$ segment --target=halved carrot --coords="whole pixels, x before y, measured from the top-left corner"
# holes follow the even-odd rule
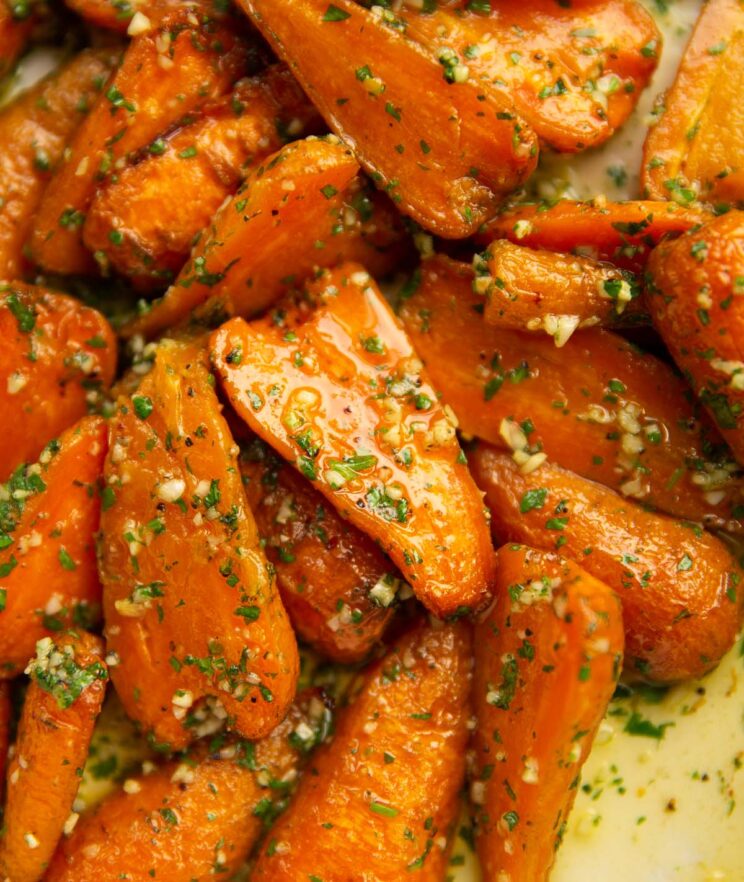
[[[471,290],[474,277],[471,268],[438,256],[422,263],[418,288],[402,301],[400,315],[434,382],[455,412],[464,433],[512,450],[526,470],[536,466],[546,455],[563,466],[677,516],[741,529],[742,481],[725,445],[704,412],[698,414],[689,401],[689,389],[666,364],[640,352],[621,337],[599,329],[578,331],[561,350],[548,338],[489,327],[479,314],[484,302]]]
[[[101,519],[100,564],[108,649],[119,656],[111,676],[126,711],[160,742],[179,750],[221,719],[246,738],[264,737],[282,720],[294,696],[299,662],[294,635],[276,590],[272,572],[260,548],[255,523],[248,508],[238,470],[237,449],[219,409],[205,351],[199,342],[161,342],[153,368],[131,399],[121,398],[110,426],[110,450],[104,467],[108,493]]]
[[[300,638],[329,658],[339,662],[352,663],[362,660],[380,640],[393,615],[398,592],[405,586],[396,569],[372,540],[339,515],[312,483],[289,467],[257,438],[243,447],[240,465],[248,499],[268,558],[275,567],[281,595],[294,629]]]
[[[45,269],[59,273],[91,273],[97,265],[82,243],[82,227],[96,188],[115,168],[117,162],[143,146],[205,101],[225,93],[244,72],[248,47],[233,25],[204,16],[200,19],[184,7],[167,16],[157,28],[133,39],[120,66],[68,145],[64,164],[58,168],[48,185],[38,211],[29,244],[32,258]]]
[[[42,878],[71,814],[96,719],[100,711],[106,689],[107,671],[103,658],[103,642],[92,634],[71,632],[62,634],[54,640],[48,637],[38,641],[36,657],[29,663],[27,671],[31,677],[19,723],[18,733],[8,771],[6,804],[2,837],[0,841],[0,875],[15,882],[36,882]]]
[[[391,11],[370,12],[349,0],[289,0],[239,0],[278,54],[286,61],[331,128],[349,144],[379,187],[386,189],[401,210],[432,231],[448,238],[464,238],[492,217],[503,197],[522,183],[535,167],[538,152],[536,136],[515,113],[509,97],[482,89],[478,81],[449,82],[441,65],[404,34],[405,24]]]
[[[515,109],[545,142],[557,150],[573,152],[603,143],[628,117],[658,64],[662,38],[651,15],[636,0],[597,0],[588,3],[559,5],[553,0],[534,0],[528,6],[518,0],[500,0],[488,8],[476,3],[461,9],[437,8],[401,12],[407,35],[424,46],[443,67],[446,79],[456,82],[473,78],[483,90],[498,92],[514,102]]]
[[[509,456],[481,443],[471,457],[471,468],[492,512],[492,530],[497,540],[523,542],[540,548],[559,549],[616,591],[622,603],[626,642],[626,675],[659,682],[671,682],[699,676],[714,667],[734,642],[741,620],[741,572],[724,544],[697,526],[647,511],[606,488],[547,462],[532,474],[524,475]]]
[[[110,385],[114,376],[117,354],[114,334],[106,319],[98,312],[71,297],[21,283],[0,284],[0,337],[4,341],[0,351],[0,422],[4,428],[0,435],[0,480],[7,479],[19,464],[34,460],[43,449],[45,444],[85,414],[89,407],[97,403],[101,391]]]
[[[740,97],[744,82],[744,7],[739,0],[708,0],[702,6],[696,26],[691,36],[673,85],[664,97],[659,120],[650,130],[644,145],[642,180],[645,192],[653,198],[671,199],[685,206],[697,199],[735,204],[744,207],[744,147],[740,136],[744,125]]]
[[[560,555],[511,544],[498,550],[496,604],[475,629],[474,703],[477,723],[472,744],[474,759],[470,772],[476,827],[476,844],[485,878],[546,882],[576,794],[579,774],[613,693],[622,666],[623,626],[619,603],[609,587]]]
[[[288,304],[271,317],[248,324],[240,318],[229,321],[212,336],[212,359],[231,404],[246,423],[309,479],[350,522],[373,538],[398,566],[420,600],[435,614],[443,617],[465,609],[476,609],[487,601],[492,574],[492,550],[482,500],[468,472],[456,436],[454,418],[439,403],[412,345],[369,275],[358,265],[346,264],[321,276],[310,288],[309,300],[318,307],[310,312],[307,303]]]
[[[42,451],[39,464],[18,467],[4,487],[0,504],[0,678],[11,677],[22,671],[33,652],[37,641],[66,627],[91,625],[99,618],[101,593],[96,566],[95,541],[100,509],[99,481],[106,451],[106,426],[100,417],[85,417]]]
[[[148,773],[126,779],[123,789],[109,796],[91,812],[80,817],[71,836],[63,839],[44,878],[46,882],[100,882],[124,877],[129,882],[149,882],[152,878],[178,882],[200,882],[231,874],[241,867],[255,841],[283,808],[310,751],[326,732],[331,717],[320,698],[309,693],[300,695],[284,720],[264,739],[255,744],[219,740],[208,748],[202,745]]]
[[[252,165],[280,148],[287,139],[323,128],[321,119],[284,65],[273,65],[253,78],[240,81],[230,95],[216,100],[203,110],[199,118],[152,142],[138,162],[124,169],[96,193],[83,228],[83,239],[89,250],[102,254],[112,267],[130,278],[139,287],[162,286],[173,278],[185,263],[195,239]]]
[[[361,674],[352,688],[353,701],[340,713],[334,739],[315,755],[289,807],[272,828],[251,873],[251,882],[295,882],[318,879],[330,882],[367,877],[378,882],[396,882],[408,878],[436,882],[444,878],[448,859],[448,840],[459,811],[458,792],[463,781],[470,711],[471,659],[472,645],[470,628],[463,623],[446,624],[436,628],[420,623],[399,639],[387,654]]]

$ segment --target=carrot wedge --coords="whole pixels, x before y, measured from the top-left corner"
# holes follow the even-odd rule
[[[649,512],[609,490],[550,463],[525,476],[508,455],[482,443],[471,457],[471,468],[491,510],[493,535],[500,541],[523,542],[539,548],[555,549],[581,563],[582,567],[614,589],[622,602],[626,642],[626,673],[632,677],[660,682],[672,682],[702,675],[714,667],[733,642],[741,621],[741,572],[724,544],[695,525]]]
[[[0,678],[12,677],[22,671],[33,652],[37,641],[65,627],[93,624],[99,616],[101,593],[96,566],[95,539],[100,509],[99,481],[106,451],[106,430],[104,421],[98,417],[85,417],[42,451],[39,464],[18,467],[5,487],[0,506],[0,672]]]
[[[102,315],[71,297],[22,283],[0,284],[0,335],[4,343],[0,350],[0,422],[4,430],[0,433],[0,480],[8,478],[18,465],[37,458],[45,444],[85,414],[89,406],[97,402],[102,387],[107,388],[112,382],[116,366],[116,342],[112,329]]]
[[[744,208],[744,149],[741,136],[744,126],[740,98],[744,82],[744,8],[738,0],[710,0],[702,5],[697,23],[688,43],[674,83],[664,97],[661,118],[650,130],[644,144],[642,182],[646,194],[653,198],[673,200],[685,205],[697,199],[719,203],[730,203]]]
[[[212,359],[231,404],[249,427],[313,482],[339,512],[381,545],[427,608],[441,617],[481,606],[488,598],[492,573],[492,551],[481,498],[465,466],[450,414],[440,404],[409,341],[369,275],[357,265],[347,264],[320,277],[310,288],[309,298],[318,308],[310,313],[300,305],[280,311],[278,321],[268,318],[249,324],[238,318],[228,322],[212,336]]]
[[[458,792],[463,780],[470,708],[471,658],[472,647],[470,628],[461,622],[434,628],[421,623],[400,638],[385,656],[362,673],[352,688],[353,701],[341,711],[332,743],[319,749],[297,790],[293,801],[272,829],[251,873],[251,882],[295,882],[310,879],[338,882],[366,877],[381,882],[396,882],[408,878],[436,882],[444,878],[448,860],[447,839],[457,817],[459,806]],[[362,859],[365,875],[359,874]]]
[[[609,587],[558,554],[512,545],[498,551],[496,604],[475,629],[474,703],[477,722],[473,740],[474,763],[470,771],[475,818],[477,850],[486,879],[498,880],[500,872],[512,881],[547,882],[577,789],[577,780],[622,669],[623,627],[619,603]]]
[[[35,658],[30,661],[27,671],[31,678],[20,719],[13,757],[9,763],[3,835],[0,839],[0,875],[15,882],[36,882],[42,878],[70,816],[88,751],[93,729],[104,698],[108,674],[103,659],[103,645],[100,638],[84,633],[67,632],[54,640],[48,637],[39,641]]]
[[[453,409],[464,432],[513,451],[525,469],[535,467],[546,456],[563,466],[673,515],[741,529],[742,478],[720,436],[702,409],[699,415],[689,401],[689,388],[664,362],[639,352],[622,338],[600,329],[578,331],[560,350],[547,337],[488,327],[479,313],[484,301],[472,291],[473,269],[438,256],[422,262],[418,288],[409,287],[399,313],[417,351],[421,352],[435,387],[443,392],[445,402]]]
[[[132,397],[120,399],[110,429],[110,450],[104,468],[109,497],[102,513],[101,570],[107,645],[120,658],[111,675],[126,712],[162,743],[180,750],[217,718],[228,719],[230,727],[249,739],[262,738],[282,720],[293,698],[298,674],[296,641],[275,588],[272,572],[259,546],[255,524],[247,505],[237,466],[237,449],[222,416],[208,369],[206,350],[197,342],[162,341],[153,368]]]
[[[281,58],[285,60],[332,130],[349,144],[378,185],[389,193],[400,209],[429,230],[447,238],[465,238],[493,215],[504,196],[522,183],[535,167],[538,149],[535,135],[516,115],[509,97],[483,90],[478,82],[448,83],[440,64],[403,33],[405,26],[391,11],[376,15],[348,0],[330,4],[325,0],[240,0],[240,6],[248,13]]]

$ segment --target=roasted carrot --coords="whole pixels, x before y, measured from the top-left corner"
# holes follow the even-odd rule
[[[198,14],[208,11],[217,16],[222,11],[218,2],[211,3],[206,0],[151,0],[145,4],[140,0],[65,0],[66,5],[91,24],[121,33],[128,33],[133,36],[140,35],[159,23],[171,11],[180,7],[190,9]],[[135,18],[136,13],[140,14]]]
[[[35,459],[43,449],[45,444],[85,414],[89,406],[96,405],[102,388],[110,386],[116,366],[116,341],[109,324],[101,314],[71,297],[21,283],[0,284],[0,370],[0,480],[7,479],[18,465]]]
[[[221,873],[224,877],[239,869],[259,835],[283,808],[306,758],[327,729],[331,717],[320,698],[308,693],[300,696],[283,721],[263,740],[253,744],[221,740],[207,749],[202,744],[178,759],[166,763],[152,772],[127,779],[123,787],[78,821],[70,838],[63,839],[44,878],[46,882],[100,882],[107,879],[125,878],[130,882],[149,882],[153,878],[177,882],[206,882]]]
[[[557,150],[573,152],[603,143],[628,118],[657,65],[661,47],[661,36],[650,14],[636,0],[607,0],[562,6],[551,0],[533,0],[528,6],[518,0],[500,0],[485,11],[481,8],[447,9],[405,10],[400,14],[408,36],[421,44],[443,67],[446,80],[457,83],[473,78],[483,90],[494,91],[513,101],[516,110],[545,142]]]
[[[458,792],[462,783],[470,712],[471,638],[469,626],[459,622],[436,627],[420,624],[400,638],[385,656],[362,673],[352,689],[354,698],[340,714],[332,743],[320,748],[300,783],[293,801],[272,829],[251,873],[251,882],[297,882],[308,879],[338,882],[360,878],[388,882],[409,878],[437,882],[444,878],[448,856],[448,840],[459,810]]]
[[[482,89],[478,81],[450,82],[440,64],[404,34],[405,24],[390,10],[376,14],[346,0],[330,4],[325,0],[240,0],[239,5],[246,10],[280,57],[286,61],[332,130],[352,146],[362,165],[405,213],[433,232],[449,238],[464,238],[493,216],[504,196],[518,186],[534,169],[538,151],[535,133],[515,114],[510,97]]]
[[[195,238],[253,165],[281,147],[286,140],[322,128],[322,121],[284,65],[273,65],[253,78],[240,81],[230,95],[216,100],[194,121],[151,143],[140,160],[125,169],[99,191],[92,203],[83,230],[83,240],[91,251],[102,254],[112,267],[130,278],[140,287],[164,286],[184,266]]]
[[[510,457],[482,443],[471,457],[471,468],[492,512],[492,530],[498,541],[524,542],[539,548],[559,549],[616,591],[622,603],[626,642],[626,675],[658,682],[672,682],[698,676],[713,668],[734,642],[741,619],[741,572],[724,544],[694,524],[651,513],[608,489],[547,462],[528,476],[522,473]]]
[[[108,674],[103,659],[103,645],[101,639],[86,633],[65,632],[54,639],[47,637],[38,642],[36,655],[27,668],[31,681],[26,694],[13,755],[8,768],[7,796],[2,837],[0,841],[0,875],[14,882],[34,882],[41,879],[66,825],[70,822],[72,807],[78,788],[94,725],[104,698]]]
[[[49,183],[38,211],[29,244],[32,258],[45,269],[59,273],[91,273],[97,268],[93,256],[82,246],[82,227],[95,190],[128,154],[144,146],[199,105],[228,91],[245,70],[247,47],[234,26],[205,16],[200,19],[184,7],[172,13],[156,28],[134,38],[124,56],[122,63],[73,137],[65,153],[65,162],[56,171]]]
[[[0,798],[4,797],[4,793],[7,763],[9,758],[8,753],[11,733],[12,711],[10,685],[8,681],[2,681],[0,684]]]
[[[697,199],[719,203],[732,203],[744,208],[744,148],[741,137],[743,124],[740,96],[744,83],[744,7],[739,0],[708,0],[704,4],[671,88],[664,97],[659,119],[649,132],[644,145],[642,181],[646,194],[653,198],[669,199],[686,206]]]
[[[513,882],[547,882],[577,790],[579,773],[614,690],[621,669],[624,637],[620,605],[609,587],[558,554],[512,545],[498,551],[496,604],[475,629],[475,669],[473,695],[477,722],[472,745],[471,792],[476,823],[476,843],[485,879],[497,880],[500,873]]]
[[[359,265],[347,264],[320,277],[308,290],[314,312],[301,303],[250,324],[234,318],[213,334],[212,359],[230,402],[245,422],[316,486],[346,518],[380,544],[429,610],[441,616],[479,607],[488,600],[492,570],[492,551],[481,498],[467,470],[457,439],[452,413],[441,406],[408,339],[370,276]]]
[[[96,568],[95,539],[100,509],[99,482],[106,450],[106,431],[104,421],[98,417],[84,417],[80,422],[46,446],[37,464],[17,467],[0,496],[0,662],[0,679],[20,673],[33,653],[37,641],[65,627],[86,626],[95,622],[100,614],[100,587]]]
[[[132,397],[120,399],[110,429],[110,449],[104,469],[109,496],[102,511],[101,571],[107,643],[119,660],[111,676],[126,711],[160,742],[179,750],[218,720],[228,718],[230,727],[251,740],[265,736],[282,720],[294,696],[298,672],[297,644],[276,590],[272,572],[259,546],[255,523],[247,505],[238,469],[236,447],[221,413],[208,368],[206,351],[198,342],[162,341],[153,368]]]
[[[339,662],[352,663],[363,659],[379,641],[394,612],[397,595],[406,587],[395,568],[371,539],[340,516],[308,479],[296,473],[256,438],[242,449],[240,465],[248,499],[268,558],[275,567],[282,599],[297,635],[327,657]]]
[[[742,481],[726,447],[704,412],[698,414],[689,402],[689,390],[669,366],[650,355],[644,355],[620,337],[599,329],[580,331],[560,350],[547,338],[489,327],[479,314],[483,300],[471,290],[474,275],[470,268],[441,257],[423,262],[417,290],[409,285],[399,313],[405,327],[425,362],[433,382],[455,412],[464,433],[512,450],[524,469],[534,468],[547,456],[563,466],[674,515],[740,529]]]
[[[36,24],[36,18],[32,11],[31,4],[1,2],[0,7],[0,77],[6,76],[13,68],[16,62],[26,47]]]

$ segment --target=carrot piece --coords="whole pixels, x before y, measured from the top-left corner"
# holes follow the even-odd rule
[[[448,83],[440,64],[403,33],[404,24],[391,10],[377,15],[347,0],[330,4],[325,0],[240,0],[239,4],[249,14],[281,58],[287,62],[330,127],[350,145],[378,185],[389,193],[400,209],[428,229],[447,238],[464,238],[493,216],[502,198],[524,181],[535,167],[538,150],[535,134],[516,116],[509,96],[483,90],[478,82]]]
[[[744,292],[744,213],[732,211],[673,242],[663,244],[652,254],[649,265],[649,304],[655,324],[680,368],[685,373],[699,398],[709,411],[740,463],[744,463],[744,316],[737,296]]]
[[[126,711],[159,741],[179,750],[218,718],[228,716],[230,727],[251,740],[263,737],[282,720],[293,698],[298,674],[298,659],[295,639],[275,587],[271,570],[259,546],[255,523],[247,506],[238,469],[236,450],[213,389],[205,349],[198,343],[167,341],[160,344],[154,366],[131,399],[120,399],[110,429],[110,451],[105,464],[106,483],[113,496],[102,512],[101,573],[108,648],[120,657],[111,677]]]
[[[398,215],[380,193],[370,199],[351,151],[334,140],[312,138],[287,145],[249,175],[234,197],[218,213],[193,250],[189,261],[164,297],[147,306],[142,315],[121,329],[126,338],[138,333],[149,337],[186,318],[193,309],[208,315],[212,303],[241,315],[252,315],[264,310],[294,285],[300,285],[320,267],[332,266],[347,260],[361,260],[375,272],[382,275],[396,267],[406,241]]]
[[[463,780],[470,710],[471,658],[472,646],[470,628],[460,622],[434,628],[420,623],[399,640],[386,656],[363,672],[352,689],[355,698],[340,714],[333,741],[318,750],[288,809],[272,829],[251,873],[251,882],[291,882],[319,878],[331,882],[360,878],[360,860],[366,877],[381,882],[397,882],[410,876],[428,882],[444,879],[448,859],[447,839],[459,810],[458,792]]]
[[[712,202],[734,203],[744,208],[744,149],[741,136],[744,126],[740,97],[744,82],[744,9],[738,0],[708,0],[701,8],[697,23],[688,43],[674,83],[663,99],[663,110],[658,121],[649,131],[644,146],[642,174],[642,184],[646,193],[653,198],[672,199],[685,206],[698,198]]]
[[[45,882],[98,882],[105,879],[125,878],[131,882],[148,882],[154,877],[176,882],[207,882],[219,874],[226,876],[238,870],[267,824],[281,811],[293,784],[310,751],[327,730],[330,715],[319,698],[309,693],[300,696],[285,718],[266,738],[255,744],[225,742],[208,750],[201,744],[180,759],[165,763],[152,772],[128,779],[124,790],[116,791],[88,814],[82,815],[70,837],[62,840],[45,877]]]
[[[3,427],[0,437],[0,479],[7,479],[19,464],[36,459],[46,443],[85,414],[90,403],[96,404],[101,389],[111,385],[116,367],[117,348],[113,331],[102,315],[71,297],[21,283],[0,284],[0,337],[4,341],[0,351],[0,421]]]
[[[714,667],[734,641],[740,622],[739,569],[724,544],[695,525],[649,512],[609,490],[550,463],[525,476],[508,456],[487,445],[479,445],[471,459],[471,467],[492,512],[492,529],[497,540],[523,542],[542,548],[559,548],[615,590],[622,601],[626,641],[626,673],[633,677],[660,682],[671,682],[699,676]]]
[[[92,624],[99,617],[101,593],[96,566],[94,537],[98,527],[100,500],[97,484],[101,474],[106,447],[106,426],[100,417],[85,417],[43,450],[38,464],[16,469],[5,488],[0,505],[0,670],[0,678],[12,677],[24,669],[37,641],[65,627]]]
[[[531,249],[498,239],[474,259],[475,278],[473,282],[476,292],[486,296],[484,315],[486,322],[497,327],[547,333],[558,347],[563,346],[577,328],[611,324],[640,318],[642,307],[639,297],[641,290],[639,282],[635,276],[612,265],[588,258]]]
[[[401,304],[400,316],[417,350],[422,353],[433,382],[455,412],[464,433],[512,450],[526,469],[535,466],[546,456],[567,468],[677,516],[741,529],[742,481],[724,443],[704,412],[698,416],[688,400],[690,391],[669,366],[650,355],[642,354],[620,337],[599,329],[578,331],[564,348],[558,350],[549,339],[487,326],[478,313],[483,301],[471,290],[473,275],[471,268],[437,256],[422,263],[419,288]]]
[[[87,633],[66,632],[55,639],[48,637],[38,641],[36,657],[29,663],[27,671],[31,678],[20,719],[13,757],[9,763],[3,836],[0,840],[0,875],[15,882],[34,882],[41,879],[70,816],[88,751],[93,729],[104,698],[108,674],[103,659],[103,644],[99,638]]]
[[[548,208],[536,205],[527,205],[510,209],[493,220],[478,237],[479,243],[488,244],[495,238],[507,238],[516,243],[531,247],[578,254],[613,263],[623,269],[640,272],[644,269],[652,248],[664,237],[677,235],[710,218],[709,212],[699,207],[683,207],[673,202],[635,201],[616,203],[577,202],[564,200]]]
[[[619,604],[611,589],[575,564],[553,553],[512,545],[498,551],[496,604],[475,630],[474,704],[477,721],[473,742],[474,763],[470,770],[475,808],[477,850],[486,879],[498,879],[500,873],[512,880],[547,881],[577,790],[578,775],[615,688],[622,662],[623,626]]]
[[[161,21],[170,11],[180,8],[188,8],[195,12],[212,11],[215,15],[220,13],[218,2],[210,3],[205,0],[153,0],[144,5],[130,0],[65,0],[66,5],[90,24],[121,33],[127,33],[132,19],[137,11],[145,15],[146,21],[135,21],[136,32],[140,33],[139,26],[143,32]]]
[[[401,17],[406,27],[406,35],[418,42],[444,67],[446,79],[456,82],[472,76],[482,88],[499,93],[513,101],[516,110],[545,142],[559,151],[574,152],[604,143],[629,116],[657,65],[662,38],[651,15],[636,0],[604,0],[561,7],[552,0],[534,0],[528,6],[518,0],[500,0],[487,12],[441,8],[402,11]]]
[[[311,313],[301,304],[250,324],[238,318],[228,322],[212,336],[212,359],[231,404],[247,425],[315,484],[344,517],[379,543],[410,583],[418,598],[437,616],[450,615],[465,608],[476,609],[487,600],[492,576],[492,551],[481,498],[467,470],[450,413],[441,406],[410,343],[373,281],[358,265],[347,264],[322,276],[310,287],[309,298],[319,307]]]
[[[102,253],[113,268],[130,277],[138,287],[145,288],[171,281],[186,261],[195,238],[228,196],[232,194],[249,166],[279,149],[290,134],[295,137],[308,130],[320,130],[320,118],[284,65],[273,65],[255,77],[240,81],[231,94],[212,102],[198,119],[153,142],[140,161],[124,169],[96,194],[83,227],[83,239],[90,251]]]
[[[2,50],[0,57],[0,77],[4,77],[11,72],[16,62],[25,49],[36,24],[36,17],[31,11],[30,4],[26,9],[22,9],[22,4],[17,4],[17,11],[9,3],[3,2],[0,6],[0,46]]]
[[[233,25],[204,16],[200,20],[185,7],[171,14],[156,28],[133,39],[120,66],[68,145],[64,164],[59,167],[50,181],[38,210],[29,244],[32,258],[45,269],[59,273],[92,273],[97,264],[82,243],[82,226],[96,189],[120,160],[143,146],[205,101],[226,93],[245,70],[247,47]]]
[[[240,465],[248,499],[269,559],[275,568],[282,599],[296,633],[304,641],[332,660],[349,664],[363,659],[380,640],[393,615],[397,595],[404,584],[394,567],[373,541],[339,515],[312,484],[285,464],[256,438],[242,450]]]

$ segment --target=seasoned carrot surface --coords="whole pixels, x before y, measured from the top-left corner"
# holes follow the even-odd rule
[[[196,13],[208,10],[216,14],[220,11],[220,3],[211,3],[206,0],[151,0],[146,5],[140,2],[127,0],[65,0],[66,5],[92,25],[122,33],[138,34],[146,31],[158,23],[172,10],[182,7],[193,9]],[[130,28],[135,12],[140,12],[140,16],[134,21],[134,25]]]

